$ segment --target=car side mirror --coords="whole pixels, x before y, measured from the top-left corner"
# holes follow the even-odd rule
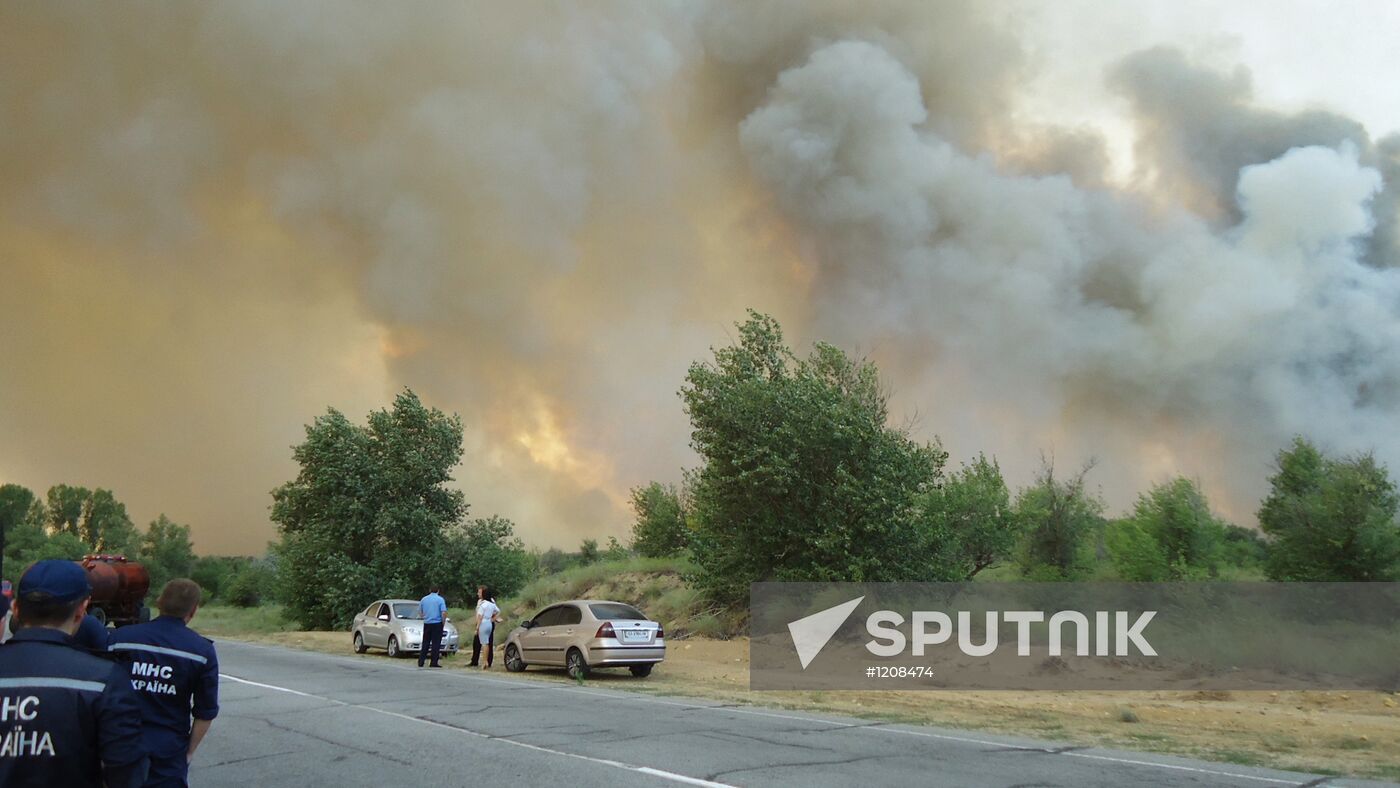
[[[391,617],[387,614],[380,614],[378,617],[379,620],[384,621],[389,621]]]
[[[521,626],[526,629],[534,628],[534,622],[528,619],[521,622]]]

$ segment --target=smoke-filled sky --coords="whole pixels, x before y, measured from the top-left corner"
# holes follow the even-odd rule
[[[1392,3],[817,3],[278,3],[35,3],[0,5],[0,477],[41,491],[58,482],[111,488],[141,523],[162,512],[191,525],[201,553],[260,552],[271,536],[269,490],[296,474],[289,449],[329,405],[359,419],[406,386],[466,423],[466,456],[457,476],[475,515],[505,514],[530,544],[566,546],[627,531],[626,490],[649,480],[675,481],[695,461],[677,394],[688,364],[729,341],[747,306],[777,315],[799,349],[821,338],[878,361],[894,393],[894,421],[943,440],[956,461],[986,450],[1018,485],[1030,480],[1044,451],[1069,466],[1099,458],[1093,477],[1115,509],[1172,473],[1200,478],[1220,511],[1249,524],[1274,452],[1300,431],[1338,452],[1370,450],[1400,470],[1400,95],[1400,7]]]

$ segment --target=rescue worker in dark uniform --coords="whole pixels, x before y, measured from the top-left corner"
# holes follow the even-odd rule
[[[108,632],[106,626],[90,613],[84,616],[74,637],[76,644],[88,650],[104,654],[107,654],[108,638]]]
[[[115,630],[110,637],[109,650],[129,661],[129,684],[135,690],[142,713],[141,741],[152,762],[145,786],[187,786],[188,766],[218,711],[218,665],[214,644],[187,627],[200,605],[201,589],[193,580],[179,578],[167,583],[156,602],[160,615],[152,621]]]
[[[71,638],[85,613],[91,591],[84,569],[72,561],[48,560],[35,563],[21,578],[13,612],[19,627],[11,640],[0,648],[0,786],[103,786],[127,788],[143,785],[148,762],[140,743],[141,720],[137,702],[124,667],[75,646]]]

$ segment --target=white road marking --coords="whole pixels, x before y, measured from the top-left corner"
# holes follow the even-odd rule
[[[1278,784],[1291,785],[1299,785],[1295,781],[1257,776],[1237,774],[1181,765],[1159,763],[1091,754],[1079,752],[1062,752],[1061,755],[1127,764],[1149,766],[1160,768],[1215,775],[1229,774],[1234,777]]]
[[[239,683],[282,692],[315,699],[323,700],[342,705],[348,705],[341,701],[335,700],[288,688],[257,682],[224,673],[220,675],[220,679],[228,679]]]
[[[696,704],[657,698],[634,692],[620,691],[606,692],[520,679],[501,678],[467,673],[442,673],[453,678],[514,686],[525,686],[619,700],[653,703],[690,709],[771,717],[843,728],[851,727],[850,723],[825,719],[730,706]],[[1131,765],[1197,773],[1220,777],[1284,785],[1301,785],[1306,784],[1295,781],[1228,771],[1143,760],[1138,760],[1072,751],[1060,752],[1046,751],[1052,754],[1113,762]],[[868,725],[858,728],[864,731],[889,733],[1008,749],[1046,752],[1045,748],[921,731]],[[322,654],[321,656],[358,665],[366,664],[364,657],[350,658]],[[249,646],[287,652],[284,648],[240,642],[240,646]],[[407,666],[375,665],[378,669],[416,670]]]
[[[463,728],[367,705],[351,703],[294,689],[250,680],[224,673],[220,678],[247,685],[327,702],[349,708],[353,708],[435,727],[480,739],[507,744],[539,752],[571,758],[643,774],[674,782],[711,788],[735,788],[725,783],[719,783],[659,769],[553,749],[516,740],[492,736]]]

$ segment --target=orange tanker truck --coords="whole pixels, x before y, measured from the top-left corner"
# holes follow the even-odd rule
[[[86,572],[92,591],[89,611],[105,625],[119,626],[148,621],[151,613],[145,602],[150,584],[150,577],[144,566],[121,555],[98,554],[84,557],[79,563]]]

